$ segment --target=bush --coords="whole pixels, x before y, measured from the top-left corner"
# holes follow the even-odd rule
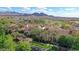
[[[29,42],[27,41],[19,41],[16,48],[17,51],[30,51],[31,50],[31,46]]]
[[[63,35],[59,37],[58,42],[59,46],[67,48],[72,48],[73,44],[74,37],[70,36],[71,35],[67,35],[65,36]]]
[[[10,35],[6,35],[3,45],[4,45],[4,48],[8,49],[10,51],[11,49],[11,51],[15,50],[16,46],[15,42],[13,41],[13,37]]]
[[[6,25],[1,25],[1,24],[0,22],[1,27],[0,25],[0,50],[15,50],[15,43],[13,42],[13,38],[10,34],[6,35],[6,30],[5,32]]]
[[[11,35],[0,35],[0,51],[1,49],[5,50],[3,49],[11,51],[15,50],[16,45],[15,44],[13,41],[13,39]]]
[[[71,26],[68,24],[62,24],[61,28],[65,29],[69,29]]]
[[[33,38],[34,41],[40,41],[40,36],[39,36],[43,31],[41,29],[35,28],[36,29],[32,29],[29,34],[30,37]]]
[[[72,50],[79,50],[79,37],[75,37],[74,41],[74,45],[72,46]]]

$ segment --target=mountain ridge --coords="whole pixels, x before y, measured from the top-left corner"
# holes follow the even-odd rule
[[[62,17],[50,15],[43,13],[38,13],[36,12],[31,14],[27,13],[23,13],[15,12],[0,12],[0,16],[22,16],[29,17],[30,15],[31,18],[38,19],[38,18],[45,19],[58,20],[79,20],[79,18],[73,17]]]

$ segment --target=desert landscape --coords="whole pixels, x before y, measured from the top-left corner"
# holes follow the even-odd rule
[[[61,17],[50,15],[43,13],[34,13],[30,14],[26,13],[10,12],[0,12],[0,51],[72,51],[79,50],[79,18],[75,17]]]

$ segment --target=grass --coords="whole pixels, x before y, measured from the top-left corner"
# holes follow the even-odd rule
[[[36,42],[32,42],[32,46],[35,46],[41,48],[48,50],[52,50],[53,46],[52,44],[47,44]]]

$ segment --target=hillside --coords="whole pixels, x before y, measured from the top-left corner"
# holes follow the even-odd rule
[[[0,51],[64,51],[75,50],[79,50],[79,21],[74,19],[77,19],[75,18],[71,18],[59,17],[51,16],[46,14],[40,13],[41,14],[37,13],[30,14],[12,13],[1,13],[0,16]]]

